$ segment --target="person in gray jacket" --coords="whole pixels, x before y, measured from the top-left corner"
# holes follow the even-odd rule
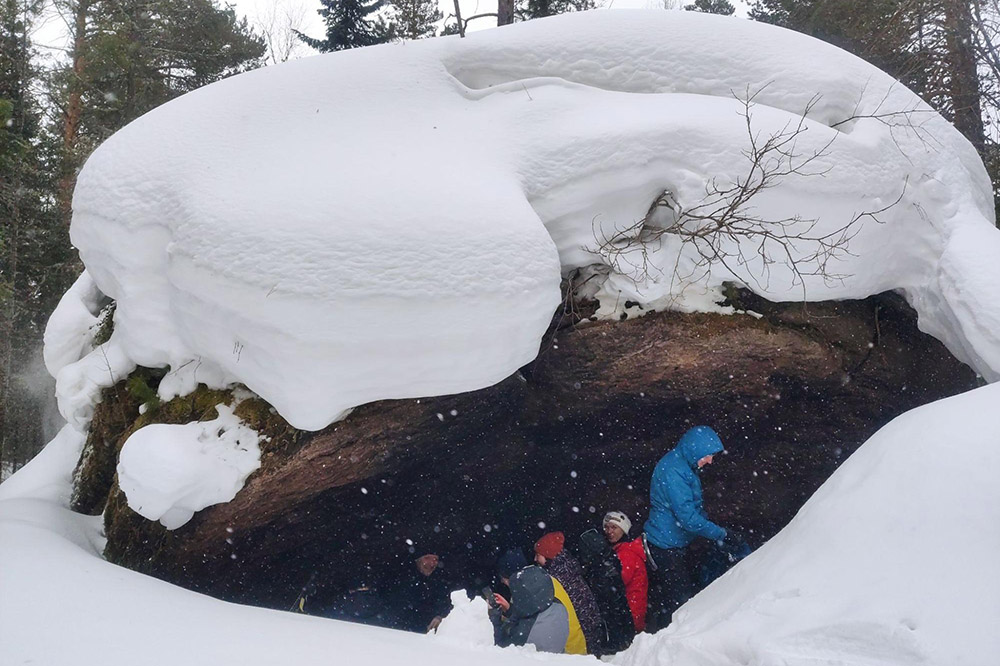
[[[489,612],[494,625],[495,643],[500,647],[531,644],[540,652],[564,653],[569,631],[569,617],[566,608],[555,598],[554,587],[551,577],[539,566],[528,566],[514,573],[508,584],[511,594],[510,602],[497,593],[493,598],[497,606]]]

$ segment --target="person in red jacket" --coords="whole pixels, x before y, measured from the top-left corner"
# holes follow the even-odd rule
[[[622,577],[625,587],[627,601],[633,617],[636,633],[644,631],[647,607],[648,579],[645,553],[640,540],[628,540],[628,534],[632,524],[629,519],[623,512],[611,511],[604,516],[603,529],[606,539],[612,546],[622,565]]]

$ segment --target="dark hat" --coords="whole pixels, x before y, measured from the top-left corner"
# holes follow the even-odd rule
[[[501,554],[496,565],[497,571],[500,577],[510,579],[514,573],[527,566],[528,562],[523,552],[519,547],[514,549],[510,549]]]

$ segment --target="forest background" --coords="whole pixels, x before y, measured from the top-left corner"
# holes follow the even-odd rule
[[[91,152],[118,129],[166,101],[230,75],[278,63],[318,50],[324,52],[394,41],[430,38],[597,7],[600,0],[503,0],[483,11],[427,0],[314,0],[325,35],[312,34],[308,9],[274,0],[256,11],[252,22],[238,15],[236,7],[211,0],[0,0],[0,480],[33,457],[62,424],[53,400],[54,385],[40,356],[45,323],[59,299],[83,268],[68,236],[75,176]],[[996,47],[1000,13],[997,0],[757,0],[748,6],[747,18],[797,30],[845,48],[895,77],[954,123],[980,153],[997,189],[1000,185],[1000,56]],[[646,0],[662,10],[695,11],[732,15],[737,8],[727,0],[699,0],[683,6],[678,0]],[[66,48],[56,51],[35,41],[41,24],[55,16],[68,39]]]

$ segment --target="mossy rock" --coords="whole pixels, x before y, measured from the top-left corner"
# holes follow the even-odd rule
[[[75,471],[72,507],[75,511],[92,515],[100,514],[117,488],[116,469],[121,449],[127,439],[138,429],[151,424],[182,424],[218,418],[217,404],[234,404],[239,393],[250,393],[241,387],[230,389],[211,389],[201,383],[192,393],[161,403],[155,390],[166,372],[162,370],[139,367],[128,377],[102,392],[101,402],[96,406],[86,443]],[[262,454],[267,457],[297,444],[300,432],[291,427],[266,401],[252,395],[242,398],[234,411],[247,425],[260,433]]]
[[[111,338],[114,330],[114,315],[116,308],[116,302],[112,301],[104,306],[98,316],[98,321],[94,328],[93,339],[93,346],[96,347],[108,342]]]
[[[127,436],[132,430],[133,416],[138,412],[139,404],[125,388],[123,381],[112,387],[103,390],[100,403],[96,406],[87,438],[75,470],[71,506],[74,511],[91,515],[99,515],[103,510],[110,490],[115,481],[118,454]]]

